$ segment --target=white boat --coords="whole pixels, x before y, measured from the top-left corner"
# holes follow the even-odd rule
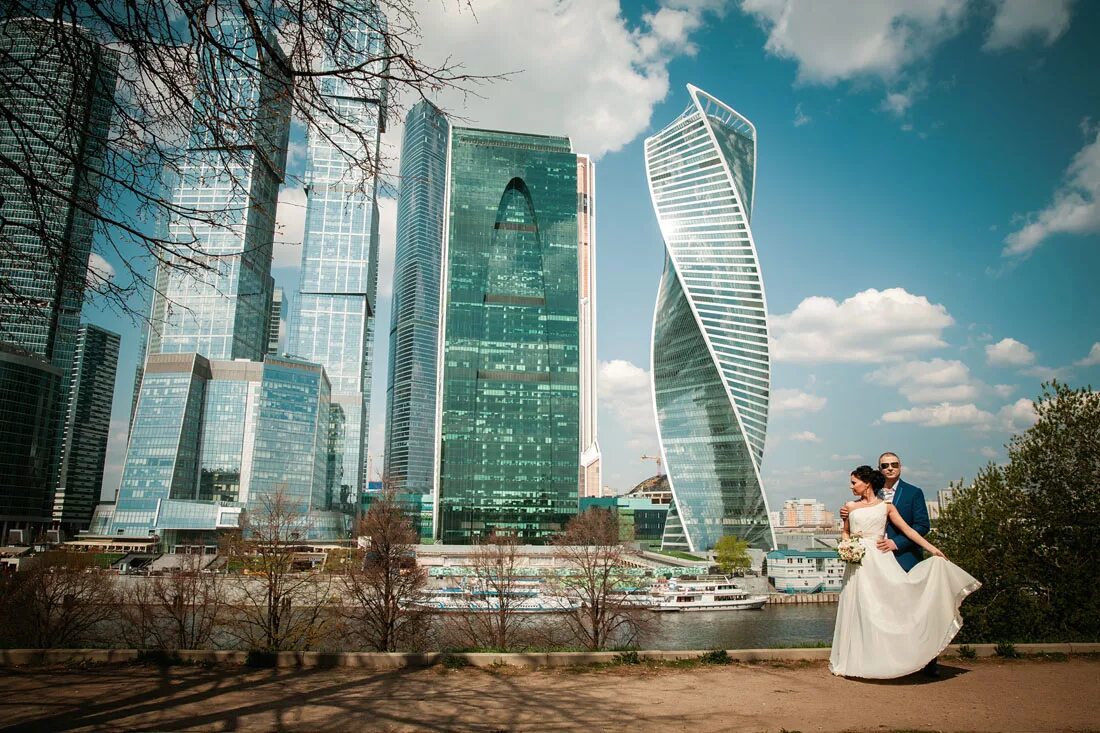
[[[728,576],[701,576],[696,578],[660,581],[651,588],[651,595],[654,599],[652,610],[662,612],[736,610],[754,610],[762,608],[767,603],[767,595],[751,595],[739,587]]]
[[[445,588],[434,591],[430,597],[418,604],[422,608],[441,613],[497,613],[504,605],[510,612],[527,614],[548,613],[558,613],[575,609],[578,605],[565,598],[545,593],[540,582],[520,579],[510,584],[503,594],[490,583],[469,582],[461,586]],[[502,603],[502,596],[507,599],[507,603]]]

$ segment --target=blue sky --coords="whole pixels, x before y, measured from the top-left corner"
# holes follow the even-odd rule
[[[570,135],[577,151],[597,155],[597,283],[600,374],[600,432],[606,484],[622,492],[655,470],[639,456],[658,452],[648,384],[650,326],[663,249],[644,178],[642,142],[688,106],[687,82],[699,86],[753,120],[759,135],[757,184],[752,224],[765,284],[773,342],[772,409],[763,475],[772,507],[789,497],[816,497],[833,507],[845,499],[848,470],[888,449],[902,454],[906,477],[932,493],[953,479],[972,476],[986,460],[1005,460],[1004,443],[1032,420],[1029,403],[1043,379],[1055,375],[1073,385],[1100,384],[1100,298],[1092,281],[1100,265],[1100,55],[1100,5],[1093,3],[941,0],[851,3],[789,3],[778,0],[646,2],[477,2],[468,10],[426,0],[421,4],[422,52],[429,60],[451,55],[474,73],[515,72],[508,80],[479,86],[475,95],[442,94],[437,101],[474,126]],[[113,494],[122,460],[138,341],[136,326],[95,308],[88,304],[85,317],[124,334],[105,493]],[[370,453],[381,455],[394,204],[383,200],[382,257]],[[294,296],[304,194],[293,180],[281,198],[275,277]],[[394,123],[384,139],[389,156],[399,151],[401,126]]]

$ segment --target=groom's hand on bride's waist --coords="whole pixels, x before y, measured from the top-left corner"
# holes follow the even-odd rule
[[[894,541],[886,538],[879,538],[876,543],[876,547],[883,552],[893,552],[897,550],[897,546]]]

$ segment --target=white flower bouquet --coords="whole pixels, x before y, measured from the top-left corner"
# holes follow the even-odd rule
[[[851,564],[860,564],[865,554],[865,548],[862,542],[856,538],[851,538],[840,541],[837,546],[837,549],[840,559]]]

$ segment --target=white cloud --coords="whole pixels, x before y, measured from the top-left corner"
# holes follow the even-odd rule
[[[1020,46],[1030,39],[1037,37],[1045,44],[1049,45],[1059,38],[1068,28],[1070,23],[1070,8],[1072,0],[994,0],[996,7],[996,13],[987,39],[983,47],[987,50],[998,50]]]
[[[769,321],[773,338],[773,355],[777,361],[808,363],[819,362],[859,363],[864,362],[882,363],[919,352],[945,346],[942,331],[955,323],[944,306],[930,303],[926,297],[914,295],[899,287],[880,291],[870,288],[839,303],[830,297],[814,296],[803,300],[791,313],[772,316]]]
[[[1064,380],[1068,378],[1070,371],[1066,368],[1057,368],[1040,365],[1036,365],[1022,370],[1021,373],[1025,375],[1037,378],[1042,381],[1049,381],[1055,379]]]
[[[792,0],[743,0],[742,9],[757,19],[768,34],[765,49],[773,55],[795,61],[798,65],[798,81],[805,83],[833,84],[862,77],[870,77],[891,80],[925,58],[933,48],[959,31],[967,0],[863,0],[843,3],[825,2],[796,2]]]
[[[827,402],[826,398],[801,391],[797,389],[780,389],[771,392],[770,410],[772,414],[787,412],[797,412],[801,413],[812,412],[817,412],[824,408]]]
[[[973,403],[963,404],[952,404],[946,403],[929,407],[920,407],[884,413],[880,419],[883,423],[909,423],[927,427],[938,427],[962,425],[966,426],[985,427],[993,423],[995,418],[992,414],[978,408]]]
[[[101,285],[110,282],[116,276],[115,268],[102,256],[95,252],[91,252],[89,259],[88,268],[86,274],[86,288],[95,289]]]
[[[300,267],[305,223],[307,198],[304,188],[300,186],[288,186],[280,189],[276,216],[276,225],[272,267]]]
[[[985,349],[987,365],[997,367],[1021,367],[1035,363],[1035,355],[1028,346],[1012,338],[1005,338],[995,344],[987,345]]]
[[[818,443],[822,442],[822,439],[814,433],[810,431],[802,431],[789,436],[789,440],[803,442]]]
[[[998,384],[993,386],[993,391],[996,396],[1005,399],[1012,395],[1017,389],[1016,385]]]
[[[1100,365],[1100,342],[1096,342],[1092,346],[1088,355],[1074,364],[1077,366],[1084,367]]]
[[[1034,425],[1038,418],[1032,400],[1025,398],[1021,398],[1014,403],[1004,406],[998,413],[999,428],[1010,432],[1019,432]]]
[[[960,361],[935,358],[929,361],[911,361],[883,367],[867,375],[867,381],[884,386],[896,386],[901,394],[914,403],[967,402],[977,398],[983,384],[971,378],[969,368]]]
[[[809,123],[812,122],[812,118],[804,113],[802,109],[802,103],[797,103],[795,110],[795,114],[794,127],[800,127]]]
[[[1017,256],[1029,254],[1048,238],[1059,233],[1083,235],[1100,232],[1100,130],[1093,140],[1082,148],[1074,157],[1065,174],[1063,183],[1054,194],[1051,203],[1037,213],[1033,212],[1025,217],[1028,223],[1021,228],[1011,233],[1004,239],[1005,247],[1001,254],[1005,256]]]
[[[857,454],[847,454],[843,455],[839,454],[834,454],[830,456],[830,460],[837,461],[856,461],[861,460],[864,458]]]
[[[476,12],[448,12],[433,0],[418,0],[419,18],[422,34],[421,51],[428,61],[440,64],[445,56],[462,61],[464,73],[485,75],[517,72],[508,78],[477,89],[481,97],[448,90],[435,100],[442,108],[478,127],[569,135],[576,150],[598,157],[621,148],[649,128],[653,107],[669,93],[668,63],[673,59],[696,52],[690,36],[703,25],[708,13],[722,11],[719,0],[666,2],[655,11],[643,14],[640,26],[632,28],[623,17],[618,0],[589,0],[585,2],[562,2],[558,0],[530,0],[526,2],[491,0],[476,3]]]
[[[1034,424],[1037,418],[1032,401],[1024,397],[1015,402],[1004,406],[995,414],[981,409],[972,403],[960,404],[943,403],[935,406],[913,408],[885,413],[879,420],[885,423],[906,423],[929,427],[966,426],[978,431],[998,430],[1008,432],[1018,432]]]
[[[999,455],[997,450],[989,446],[985,446],[978,450],[979,454],[988,459],[995,459]]]
[[[613,415],[623,435],[625,444],[632,449],[655,450],[658,444],[652,402],[649,372],[624,359],[600,362],[598,378],[598,398],[600,407]]]

